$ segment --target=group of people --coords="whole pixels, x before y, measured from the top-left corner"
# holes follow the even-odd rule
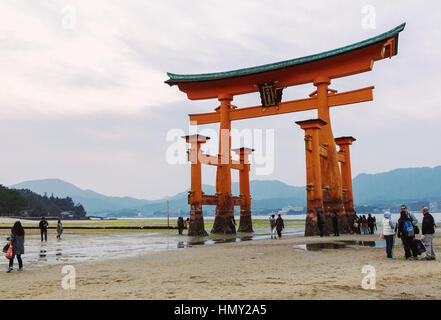
[[[21,256],[24,252],[25,232],[23,227],[20,221],[16,221],[12,227],[10,236],[6,239],[9,243],[2,249],[6,254],[8,250],[12,246],[11,254],[9,258],[9,266],[7,272],[13,271],[13,263],[16,256],[19,266],[18,271],[23,271],[23,262]],[[41,240],[43,243],[43,240],[47,242],[47,231],[49,225],[45,217],[42,217],[39,223],[40,234],[41,236]],[[57,239],[61,240],[61,236],[63,232],[63,227],[60,219],[57,223]]]
[[[361,233],[366,234],[374,234],[377,229],[377,225],[376,218],[370,214],[369,213],[367,219],[365,215],[363,215],[359,216],[355,215],[354,220],[354,226],[356,233],[361,234]]]
[[[47,235],[48,225],[49,225],[45,217],[42,217],[39,223],[40,232],[41,236],[41,241],[43,241],[43,236],[45,241],[47,242]],[[58,219],[57,226],[57,239],[61,240],[61,236],[63,232],[63,226],[60,219],[59,221]]]
[[[177,224],[179,235],[183,235],[183,230],[185,229],[189,229],[190,224],[190,220],[188,217],[184,222],[184,218],[182,217],[178,217],[177,222]],[[234,229],[236,226],[236,222],[233,215],[231,222]]]
[[[402,204],[401,208],[400,217],[396,224],[392,221],[390,212],[385,212],[382,224],[382,231],[381,236],[386,240],[386,250],[387,258],[391,259],[395,259],[393,255],[394,238],[396,234],[401,239],[403,246],[406,260],[417,260],[422,251],[421,245],[422,243],[425,247],[426,256],[421,260],[436,260],[436,257],[433,245],[433,241],[435,230],[435,224],[433,216],[429,213],[429,209],[423,206],[422,210],[423,218],[421,231],[422,235],[421,239],[417,240],[416,235],[420,233],[419,227],[417,225],[418,221],[414,215],[408,211],[406,206]]]
[[[331,218],[332,218],[333,232],[335,237],[336,236],[340,236],[339,229],[338,220],[338,216],[337,212],[334,212],[334,213]],[[323,237],[324,233],[324,226],[325,222],[323,217],[322,214],[319,213],[317,216],[317,225],[319,230],[320,236],[321,237]]]
[[[405,205],[402,205],[399,219],[397,223],[393,223],[391,217],[391,213],[388,211],[384,213],[384,218],[382,222],[382,228],[381,237],[385,239],[386,243],[386,253],[388,258],[395,259],[392,254],[395,235],[402,240],[406,260],[418,260],[418,257],[425,249],[426,255],[423,260],[436,260],[433,244],[433,240],[435,231],[435,224],[433,216],[429,212],[427,207],[422,208],[423,218],[422,227],[421,231],[422,235],[421,239],[416,239],[416,235],[420,233],[418,225],[418,221],[414,215],[410,213]],[[369,213],[367,219],[365,215],[357,216],[355,213],[353,227],[355,232],[359,234],[374,234],[377,228],[376,218]],[[317,214],[317,225],[320,233],[320,237],[323,237],[323,232],[325,221],[321,213]],[[338,219],[338,215],[336,212],[331,216],[333,226],[334,236],[339,236]]]
[[[282,237],[282,232],[285,226],[284,227],[284,222],[282,218],[280,212],[276,220],[274,213],[269,217],[270,231],[271,239],[275,239],[277,238],[275,233],[277,232],[277,235],[279,239]]]
[[[189,229],[190,223],[190,219],[188,218],[184,221],[183,217],[178,217],[177,223],[178,231],[179,231],[179,235],[182,235],[185,228],[188,229]]]

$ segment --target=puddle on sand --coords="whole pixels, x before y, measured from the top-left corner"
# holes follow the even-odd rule
[[[293,246],[293,248],[304,251],[319,251],[325,249],[339,249],[359,247],[375,247],[379,248],[387,246],[386,245],[385,241],[361,241],[345,240],[340,241],[330,242],[315,243],[307,244],[302,244]]]
[[[179,241],[176,248],[185,248],[200,245],[209,245],[221,243],[227,243],[248,241],[255,240],[269,239],[272,237],[268,234],[255,234],[251,235],[240,235],[232,236],[226,235],[218,236],[196,237],[192,238],[187,241]],[[300,235],[304,232],[287,232],[282,235],[285,236],[289,236]]]

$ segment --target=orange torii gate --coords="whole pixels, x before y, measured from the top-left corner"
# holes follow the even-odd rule
[[[334,138],[331,126],[330,107],[334,107],[373,100],[373,86],[341,93],[329,88],[332,79],[344,77],[372,70],[374,62],[397,55],[398,46],[398,34],[406,27],[404,23],[395,28],[376,37],[337,49],[300,58],[249,68],[217,73],[182,75],[168,73],[169,79],[165,82],[171,86],[175,85],[192,100],[209,99],[217,98],[221,104],[213,112],[189,115],[191,123],[199,125],[214,123],[220,123],[219,155],[215,156],[204,155],[199,147],[210,138],[199,135],[185,136],[186,141],[190,143],[189,158],[191,162],[191,189],[188,200],[191,206],[189,235],[205,235],[202,211],[202,205],[216,205],[216,216],[211,233],[236,233],[233,221],[234,205],[241,205],[241,213],[239,231],[252,232],[251,213],[251,200],[249,188],[249,169],[248,156],[254,150],[246,148],[235,150],[240,156],[240,161],[232,161],[231,156],[231,121],[318,109],[318,118],[296,122],[305,132],[305,142],[307,185],[307,214],[305,232],[306,236],[318,234],[317,215],[323,213],[325,220],[325,234],[331,230],[331,215],[337,213],[341,232],[346,233],[353,232],[353,218],[354,214],[351,169],[349,147],[355,139],[351,137]],[[201,189],[201,164],[217,165],[216,195],[204,195]],[[281,102],[283,88],[312,82],[316,89],[308,98]],[[231,104],[234,96],[260,91],[262,106],[238,108]],[[231,169],[240,170],[240,197],[234,197],[231,192]]]

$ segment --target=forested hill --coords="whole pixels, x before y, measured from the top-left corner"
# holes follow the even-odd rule
[[[0,185],[0,216],[20,216],[39,217],[43,216],[54,217],[61,217],[61,213],[67,214],[69,213],[72,218],[81,218],[86,216],[86,212],[81,204],[75,204],[71,197],[61,198],[52,196],[48,197],[37,194],[27,189],[15,190],[17,189],[10,189]]]

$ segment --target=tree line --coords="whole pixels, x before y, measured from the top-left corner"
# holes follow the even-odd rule
[[[59,198],[52,195],[48,198],[47,195],[42,196],[33,192],[28,189],[17,190],[8,188],[0,185],[0,216],[20,216],[39,217],[43,216],[54,217],[60,217],[62,212],[68,212],[73,215],[73,218],[81,218],[86,216],[86,212],[81,204],[75,204],[71,197]]]

